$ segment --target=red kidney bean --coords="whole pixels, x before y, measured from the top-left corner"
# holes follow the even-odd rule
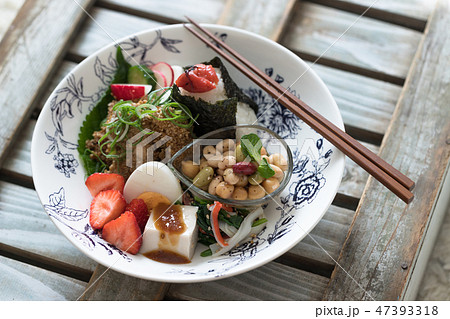
[[[256,172],[257,168],[256,164],[255,164],[251,162],[239,162],[233,165],[233,172],[237,174],[250,175],[251,175]]]

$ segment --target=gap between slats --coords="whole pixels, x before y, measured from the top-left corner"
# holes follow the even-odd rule
[[[361,15],[361,14],[365,12],[364,16],[386,22],[409,28],[418,31],[423,32],[425,28],[426,24],[426,20],[421,19],[405,15],[399,13],[389,12],[385,10],[379,9],[372,7],[368,10],[368,6],[336,0],[302,0],[308,2],[319,4],[344,11]]]
[[[23,250],[0,242],[0,255],[5,257],[25,263],[34,266],[51,271],[55,273],[61,274],[81,281],[88,282],[92,275],[92,271],[85,269],[66,263],[38,254]]]

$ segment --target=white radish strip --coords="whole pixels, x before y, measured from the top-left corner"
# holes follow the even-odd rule
[[[221,220],[219,220],[219,227],[227,236],[232,237],[234,236],[237,231],[237,228],[228,224],[225,222]]]
[[[255,220],[264,212],[260,206],[259,208],[247,215],[242,222],[237,232],[233,237],[228,240],[228,246],[224,247],[211,256],[214,257],[221,255],[231,250],[236,247],[239,243],[249,235],[252,229],[252,225]]]

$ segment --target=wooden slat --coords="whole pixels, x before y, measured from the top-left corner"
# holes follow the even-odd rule
[[[275,41],[279,40],[280,37],[290,16],[296,0],[251,0],[247,1],[229,0],[220,18],[217,23],[236,27],[262,35]]]
[[[362,6],[368,7],[371,6],[372,8],[381,10],[390,13],[392,13],[421,20],[426,21],[434,8],[436,0],[381,0],[377,1],[369,0],[333,0],[339,2],[356,4]]]
[[[69,53],[80,60],[91,54],[101,48],[127,35],[148,29],[159,27],[165,24],[147,19],[138,17],[107,9],[95,7],[89,12],[95,21],[91,19],[87,19],[81,30],[80,35],[77,37],[75,42],[70,46]]]
[[[304,239],[287,253],[282,259],[287,261],[290,264],[302,265],[308,268],[310,264],[314,264],[312,271],[316,273],[326,273],[330,274],[333,268],[341,250],[355,212],[350,210],[334,206],[331,206],[320,222],[316,226]]]
[[[328,300],[343,299],[362,299],[393,300],[402,299],[410,276],[410,272],[420,251],[420,243],[425,233],[429,219],[435,212],[435,205],[440,193],[442,180],[447,168],[450,156],[450,114],[447,109],[450,96],[448,85],[450,65],[450,42],[447,33],[450,28],[450,3],[445,0],[440,0],[425,33],[424,40],[419,47],[416,59],[408,78],[391,125],[380,151],[382,157],[417,182],[414,192],[416,197],[410,205],[406,206],[392,194],[375,181],[371,179],[339,259],[340,267],[335,268],[329,288],[325,296]]]
[[[44,257],[40,262],[48,263],[51,266],[53,260],[56,267],[63,267],[66,263],[70,269],[79,271],[84,274],[91,272],[95,269],[96,263],[84,255],[69,242],[59,231],[44,211],[35,191],[24,187],[4,182],[0,182],[0,240],[1,250],[6,250],[11,253],[16,254],[21,254],[26,258],[34,258],[29,253]]]
[[[99,264],[90,281],[88,286],[79,300],[135,300],[162,300],[167,290],[169,285],[165,283],[156,282],[139,279],[122,274],[109,269]]]
[[[353,136],[358,139],[363,140],[379,141],[386,132],[396,104],[401,92],[400,86],[344,71],[317,64],[312,65],[310,62],[311,67],[321,78],[327,86],[337,103],[347,129],[354,130],[359,130]]]
[[[401,84],[407,73],[421,36],[419,32],[405,28],[363,17],[358,20],[358,15],[306,2],[301,2],[294,8],[294,14],[286,30],[282,44],[313,59],[320,56],[329,60],[328,64],[334,62],[341,68],[348,68],[353,67],[352,71],[356,71],[386,80]]]
[[[36,300],[44,301],[57,300],[75,300],[81,295],[87,283],[70,278],[39,268],[29,265],[7,258],[0,256],[0,288],[0,300],[4,301],[21,300],[27,301]]]
[[[268,264],[249,272],[233,277],[211,282],[188,284],[172,284],[169,289],[168,294],[169,298],[188,300],[293,300],[320,300],[328,282],[328,278],[316,275],[274,262]]]
[[[227,0],[173,0],[169,1],[165,0],[100,0],[97,4],[103,7],[114,9],[118,11],[127,13],[166,23],[180,23],[186,21],[184,17],[186,15],[192,18],[200,21],[204,23],[215,23],[219,17],[224,7]]]
[[[51,73],[55,64],[66,50],[68,42],[79,23],[86,16],[76,2],[72,1],[68,2],[56,0],[28,0],[20,10],[12,26],[5,35],[0,45],[0,93],[3,105],[15,105],[8,110],[8,115],[0,118],[0,164],[5,158],[7,151],[14,139],[15,133],[20,127],[25,119],[29,117],[28,111],[33,107],[33,103],[40,95],[46,79]],[[79,0],[79,4],[86,8],[94,1],[91,0]]]
[[[312,2],[351,12],[358,14],[363,14],[368,17],[396,24],[400,25],[420,31],[424,30],[428,18],[435,4],[435,0],[350,0],[309,0]]]

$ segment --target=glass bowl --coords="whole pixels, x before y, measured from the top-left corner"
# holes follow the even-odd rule
[[[291,179],[293,168],[293,159],[291,151],[288,145],[279,135],[267,128],[257,125],[236,125],[222,128],[215,130],[203,135],[184,147],[175,154],[167,164],[172,170],[176,176],[187,188],[192,194],[200,198],[212,201],[219,201],[224,204],[230,205],[236,207],[253,207],[265,205],[285,189]],[[184,175],[181,168],[182,161],[189,160],[199,163],[202,155],[202,147],[209,145],[215,145],[222,140],[231,138],[239,141],[242,136],[251,133],[255,133],[260,139],[268,154],[280,153],[286,160],[289,168],[284,173],[284,178],[280,181],[280,185],[276,190],[269,194],[267,194],[262,198],[250,200],[251,199],[243,200],[225,199],[209,193],[193,184],[191,179]]]

